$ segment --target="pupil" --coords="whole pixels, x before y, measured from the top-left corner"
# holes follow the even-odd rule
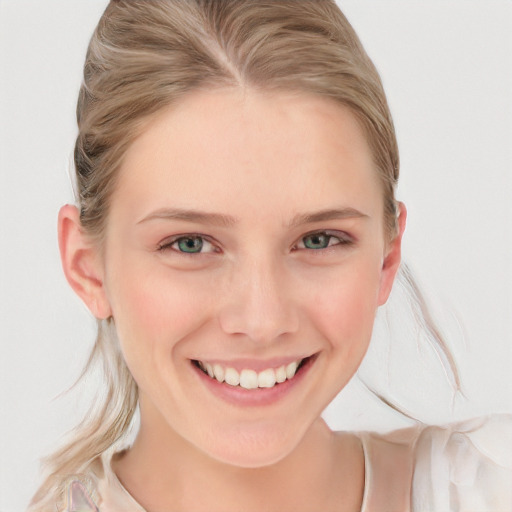
[[[184,238],[179,241],[179,248],[184,252],[198,252],[201,250],[203,243],[200,237],[194,238]]]
[[[327,247],[328,243],[330,237],[324,234],[315,234],[317,235],[312,235],[306,238],[306,244],[305,242],[306,247],[314,249],[323,248]]]

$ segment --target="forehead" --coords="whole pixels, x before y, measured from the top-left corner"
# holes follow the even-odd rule
[[[194,92],[178,103],[156,115],[129,148],[124,158],[117,190],[114,194],[113,203],[130,203],[133,215],[144,215],[148,210],[167,207],[200,208],[218,212],[228,208],[233,215],[263,215],[265,210],[271,215],[293,216],[301,209],[307,210],[337,207],[365,208],[370,215],[381,210],[381,193],[370,150],[360,125],[349,109],[330,100],[303,93],[261,92],[241,88]]]

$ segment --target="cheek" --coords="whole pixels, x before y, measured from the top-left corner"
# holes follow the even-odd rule
[[[378,305],[378,295],[380,275],[377,265],[358,268],[353,266],[341,271],[336,275],[325,281],[321,287],[316,289],[316,293],[312,294],[309,303],[310,315],[323,335],[328,339],[332,349],[340,349],[344,352],[364,353],[371,337],[376,312]]]
[[[110,298],[117,331],[124,350],[132,352],[126,357],[147,357],[149,352],[165,350],[171,352],[180,341],[203,324],[210,309],[211,295],[200,282],[200,276],[185,275],[161,265],[154,265],[150,270],[134,262],[122,262],[118,260],[115,273],[110,276],[109,282]],[[130,279],[123,278],[123,275],[135,276]],[[122,272],[128,267],[132,272]]]

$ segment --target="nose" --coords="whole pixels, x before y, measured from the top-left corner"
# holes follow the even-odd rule
[[[227,288],[224,295],[226,299],[221,305],[219,313],[219,319],[221,327],[226,333],[243,335],[258,343],[270,343],[283,335],[296,332],[298,328],[298,313],[293,301],[291,284],[285,270],[265,260],[257,262],[249,262],[234,269],[230,277],[226,282]]]

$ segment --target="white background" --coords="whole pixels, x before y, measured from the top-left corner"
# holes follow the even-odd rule
[[[376,342],[361,373],[370,383],[423,421],[446,421],[489,412],[512,411],[510,366],[512,358],[512,2],[485,0],[393,1],[343,0],[339,1],[381,72],[394,116],[401,148],[402,174],[399,196],[408,204],[409,220],[405,243],[405,258],[415,271],[454,352],[461,372],[467,400],[449,401],[448,385],[430,348],[419,340],[403,315],[392,313],[403,306],[389,304],[392,342]],[[56,240],[56,221],[59,205],[73,200],[68,176],[75,134],[74,111],[87,41],[107,1],[103,0],[0,0],[0,309],[0,393],[0,512],[22,511],[36,486],[38,458],[54,447],[65,431],[75,424],[85,406],[79,397],[51,400],[74,382],[84,362],[94,338],[94,321],[68,288],[61,273]],[[393,428],[404,424],[398,414],[388,412],[355,380],[325,415],[334,428]],[[389,332],[380,321],[376,333]]]

